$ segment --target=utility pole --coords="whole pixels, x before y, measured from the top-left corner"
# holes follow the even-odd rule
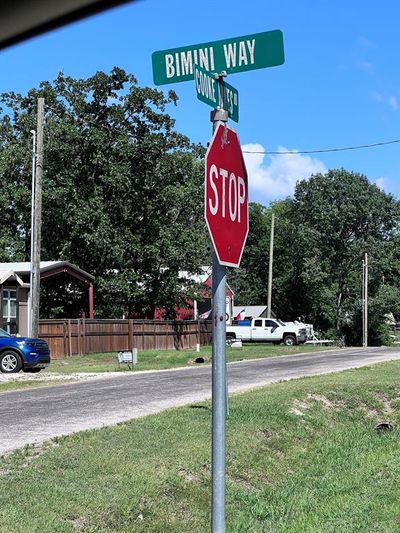
[[[362,265],[363,265],[362,286],[362,318],[363,340],[363,347],[368,347],[368,255],[366,252],[364,258]]]
[[[362,261],[362,290],[361,297],[362,317],[362,346],[365,347],[365,329],[364,325],[365,321],[365,305],[364,301],[365,295],[365,264],[363,259]]]
[[[35,192],[35,177],[36,155],[36,131],[34,130],[29,131],[32,135],[32,169],[31,192],[31,237],[30,260],[30,293],[28,303],[28,337],[32,337],[32,296],[33,274],[33,261],[34,239],[34,214]]]
[[[39,329],[40,293],[40,264],[41,242],[42,194],[43,168],[43,141],[44,119],[44,98],[38,98],[37,117],[36,150],[35,182],[34,193],[33,236],[33,252],[31,252],[33,258],[32,262],[31,283],[31,337],[38,337]]]
[[[271,227],[270,243],[269,264],[268,289],[267,312],[267,318],[271,318],[272,293],[272,286],[273,266],[273,262],[274,240],[274,220],[275,216],[272,212]]]
[[[368,343],[368,255],[366,252],[364,261],[365,265],[365,278],[364,287],[365,291],[364,302],[364,317],[365,339],[365,346],[367,349]]]

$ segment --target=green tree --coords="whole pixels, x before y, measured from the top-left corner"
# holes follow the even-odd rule
[[[290,218],[291,201],[287,199],[271,203],[267,208],[257,203],[249,203],[249,232],[240,267],[229,272],[229,282],[235,292],[235,301],[239,305],[267,305],[270,243],[272,213],[275,214],[274,258],[273,265],[272,310],[280,317],[290,319],[298,317],[299,312],[296,307],[296,300],[291,292],[298,290],[299,275],[297,265],[292,259],[294,254],[299,253],[301,249],[295,227]]]
[[[270,235],[271,209],[263,206],[257,203],[249,203],[249,232],[240,267],[241,268],[229,270],[229,281],[235,293],[235,302],[239,305],[249,305],[266,304],[267,300],[268,272],[268,259]]]
[[[353,326],[356,313],[360,306],[360,278],[362,259],[365,252],[369,253],[371,266],[371,291],[378,291],[382,277],[386,274],[398,283],[398,276],[393,278],[394,270],[398,265],[399,258],[394,247],[399,225],[400,216],[399,203],[393,196],[382,191],[375,184],[371,184],[365,176],[343,170],[331,170],[326,175],[314,175],[307,181],[299,182],[296,187],[291,215],[292,221],[299,225],[299,232],[310,231],[313,236],[302,256],[298,258],[301,266],[303,289],[309,293],[306,298],[309,307],[316,319],[335,328],[338,333]]]
[[[151,316],[155,307],[165,307],[171,315],[174,304],[184,302],[192,290],[190,283],[178,274],[183,270],[194,274],[203,261],[206,242],[202,214],[203,148],[190,143],[189,139],[174,130],[174,120],[165,112],[166,106],[178,102],[175,93],[164,94],[158,90],[138,86],[135,78],[116,67],[108,74],[99,72],[88,79],[75,80],[61,73],[54,82],[44,82],[25,96],[10,93],[1,95],[3,110],[0,119],[0,206],[2,213],[0,224],[4,260],[28,260],[30,236],[30,168],[29,131],[35,127],[36,99],[43,95],[46,104],[45,151],[43,198],[42,258],[49,260],[67,259],[96,276],[96,313],[101,316],[118,316],[122,314],[145,313]]]
[[[384,326],[388,312],[400,317],[400,204],[393,196],[384,192],[362,175],[344,170],[332,170],[324,175],[319,174],[298,182],[293,197],[271,204],[268,208],[253,204],[250,209],[250,229],[248,242],[243,257],[241,268],[230,276],[230,281],[236,293],[236,300],[244,304],[267,303],[269,241],[271,212],[275,212],[275,228],[272,308],[280,318],[292,320],[300,317],[315,324],[316,329],[336,335],[345,335],[350,343],[359,343],[361,339],[361,314],[362,310],[361,291],[362,259],[367,251],[369,258],[369,334],[371,342],[380,343],[385,335]]]

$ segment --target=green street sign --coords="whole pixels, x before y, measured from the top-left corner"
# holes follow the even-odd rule
[[[186,81],[194,79],[194,65],[198,65],[208,71],[219,73],[226,70],[227,74],[281,65],[284,61],[283,35],[280,29],[266,32],[223,40],[154,52],[152,56],[153,78],[155,85],[161,85]]]
[[[219,82],[215,75],[202,68],[195,64],[194,69],[194,77],[197,96],[198,99],[214,108],[219,107],[228,111],[228,116],[237,123],[239,120],[239,107],[238,109],[239,97],[238,92],[234,87],[223,81]]]

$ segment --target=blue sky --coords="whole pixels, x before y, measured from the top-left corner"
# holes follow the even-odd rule
[[[120,66],[137,77],[140,85],[153,85],[151,55],[154,51],[278,29],[283,31],[286,61],[282,66],[230,75],[226,80],[239,91],[240,123],[232,123],[245,150],[255,151],[306,150],[341,147],[372,143],[400,138],[400,74],[398,53],[400,49],[400,2],[393,0],[372,1],[368,0],[256,0],[223,2],[178,0],[140,0],[63,28],[0,52],[0,92],[11,91],[23,93],[43,80],[53,80],[60,70],[74,77],[87,77],[99,70],[109,71],[113,66]],[[266,204],[271,200],[291,194],[296,180],[332,168],[343,168],[363,173],[386,191],[400,197],[400,143],[381,147],[344,152],[303,155],[245,155],[249,174],[250,199]],[[206,143],[211,136],[210,107],[196,99],[194,81],[165,86],[165,90],[174,89],[179,97],[178,107],[171,106],[168,111],[176,120],[176,129],[190,137],[192,141]]]

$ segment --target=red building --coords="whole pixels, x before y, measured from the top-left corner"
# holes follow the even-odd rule
[[[211,267],[202,267],[202,274],[195,276],[188,276],[187,273],[181,273],[182,277],[188,278],[199,284],[203,287],[199,292],[199,296],[198,299],[192,300],[188,300],[186,306],[182,307],[176,307],[175,310],[177,320],[196,320],[199,318],[206,319],[211,311],[212,305],[212,271]],[[226,308],[227,322],[231,319],[233,310],[234,300],[234,293],[227,283],[226,302]],[[165,309],[157,308],[154,313],[154,319],[159,320],[165,319]]]

